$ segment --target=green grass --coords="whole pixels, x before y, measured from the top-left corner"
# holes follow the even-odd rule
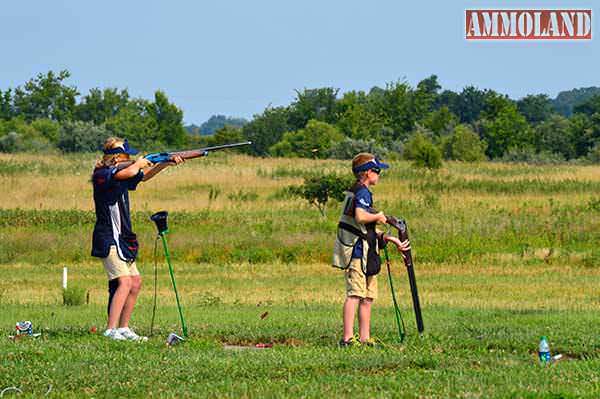
[[[282,188],[302,181],[299,177],[316,169],[344,174],[348,162],[332,161],[253,159],[235,156],[214,157],[173,170],[132,194],[133,223],[142,245],[138,265],[146,281],[131,324],[140,332],[149,334],[152,299],[154,225],[147,219],[154,210],[170,210],[169,245],[191,337],[183,344],[169,349],[164,342],[169,332],[179,331],[179,320],[167,270],[161,257],[158,276],[159,308],[153,337],[143,345],[111,342],[100,335],[105,323],[106,281],[100,262],[88,256],[94,219],[87,169],[93,162],[91,155],[63,157],[0,156],[0,183],[4,188],[0,217],[0,390],[14,385],[23,391],[22,397],[52,397],[352,397],[560,398],[600,396],[600,340],[597,335],[600,276],[600,175],[598,168],[573,165],[540,166],[448,163],[439,173],[427,173],[396,161],[374,190],[377,207],[408,220],[426,329],[422,338],[416,334],[408,283],[398,253],[391,254],[401,309],[409,332],[406,342],[399,344],[385,275],[380,276],[379,296],[373,308],[372,331],[384,344],[382,348],[338,349],[342,326],[341,309],[344,296],[343,273],[328,266],[339,206],[332,202],[323,218],[314,207],[282,194]],[[63,265],[69,267],[69,285],[89,293],[89,305],[63,306],[61,281]],[[536,350],[541,334],[549,337],[552,352],[565,354],[565,360],[544,368],[537,363]],[[19,320],[31,320],[41,338],[13,341],[6,338]],[[248,345],[273,342],[272,350],[228,350],[223,345]]]
[[[41,396],[51,384],[55,397],[96,396],[147,397],[147,393],[169,397],[196,396],[220,397],[259,396],[355,396],[358,389],[361,396],[438,397],[596,397],[600,392],[596,375],[600,360],[600,342],[593,326],[600,322],[597,310],[600,275],[596,270],[559,267],[530,266],[520,271],[507,267],[487,268],[421,264],[417,270],[426,330],[422,338],[416,333],[407,282],[401,266],[394,261],[394,273],[409,337],[402,345],[398,341],[385,275],[380,277],[380,294],[373,311],[373,333],[385,343],[383,348],[340,349],[336,345],[341,333],[342,273],[323,265],[250,264],[216,265],[174,264],[190,334],[187,343],[169,349],[163,342],[170,331],[179,331],[178,317],[165,266],[161,263],[159,278],[159,304],[154,335],[146,344],[114,343],[88,331],[93,325],[102,330],[105,320],[105,283],[98,264],[81,264],[71,270],[71,282],[91,291],[91,305],[61,306],[60,266],[6,265],[0,268],[3,273],[0,326],[7,336],[17,320],[31,319],[35,331],[44,334],[38,340],[0,340],[0,385],[17,386],[32,397]],[[132,321],[137,330],[148,335],[152,304],[151,263],[139,263],[147,282]],[[562,353],[568,359],[548,367],[539,366],[535,352],[540,335],[548,335],[553,353]],[[225,350],[223,344],[250,345],[258,343],[274,343],[272,350]]]
[[[439,307],[425,308],[426,335],[416,336],[410,312],[405,312],[409,327],[409,337],[403,345],[396,344],[390,308],[375,308],[374,329],[386,344],[383,348],[340,349],[336,347],[340,326],[338,306],[306,305],[271,305],[267,307],[218,305],[198,307],[190,306],[186,309],[191,331],[189,341],[171,349],[164,345],[164,340],[176,318],[162,318],[163,325],[146,344],[114,343],[87,331],[92,323],[102,323],[101,308],[70,309],[58,306],[7,307],[5,317],[28,314],[43,336],[37,340],[3,341],[0,345],[3,354],[0,366],[2,386],[17,386],[32,397],[41,396],[51,384],[55,396],[146,397],[149,391],[155,396],[178,397],[300,396],[307,397],[337,396],[448,397],[597,397],[600,392],[597,376],[600,348],[596,334],[588,327],[599,322],[596,312],[546,311],[523,309],[519,311],[462,309]],[[553,350],[564,354],[568,360],[546,367],[538,365],[535,352],[540,334],[549,335]],[[274,348],[265,350],[225,350],[222,343],[245,345],[260,342],[274,342]],[[170,306],[160,310],[174,317],[176,310]],[[146,327],[148,317],[138,317],[137,324]],[[259,315],[267,308],[270,315],[262,321]],[[149,307],[140,307],[137,314],[148,313]]]

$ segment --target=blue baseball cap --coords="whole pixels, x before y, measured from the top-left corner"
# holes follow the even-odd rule
[[[139,151],[129,146],[128,141],[129,140],[125,139],[123,145],[124,146],[119,146],[111,149],[107,149],[103,150],[104,154],[117,154],[122,153],[130,155],[135,155],[139,153]]]
[[[353,169],[353,173],[365,171],[372,169],[388,169],[389,165],[381,161],[379,158],[375,157],[375,158],[365,163],[354,168]]]

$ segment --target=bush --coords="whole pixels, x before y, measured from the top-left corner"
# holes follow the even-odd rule
[[[0,120],[0,151],[5,152],[12,152],[25,151],[36,152],[49,150],[52,146],[48,138],[45,137],[46,130],[52,130],[52,126],[56,127],[57,123],[46,120],[39,120],[28,124],[23,118],[15,118],[5,121]]]
[[[57,143],[60,133],[61,126],[58,122],[48,119],[38,119],[31,122],[31,127],[43,137],[53,144]]]
[[[63,304],[67,306],[77,306],[82,305],[87,302],[87,297],[88,293],[86,289],[79,287],[72,287],[63,290]]]
[[[587,160],[590,162],[598,164],[600,163],[600,143],[596,143],[594,147],[591,149],[587,155]]]
[[[113,135],[109,131],[102,126],[98,126],[88,122],[75,121],[77,122],[66,122],[61,129],[57,146],[62,150],[66,152],[91,152],[98,151],[102,146],[107,137]]]
[[[314,175],[305,177],[303,186],[290,186],[286,191],[303,198],[309,202],[309,204],[316,206],[322,215],[325,216],[325,208],[330,198],[333,198],[338,201],[342,201],[345,195],[345,191],[353,184],[353,177],[339,176],[335,173],[324,175]]]
[[[480,140],[479,136],[467,125],[462,124],[455,127],[453,134],[444,139],[442,146],[445,159],[458,160],[468,162],[474,162],[486,160],[485,152],[486,144]]]
[[[288,132],[284,134],[282,140],[270,148],[271,155],[287,157],[292,156],[308,158],[326,158],[331,147],[344,138],[337,128],[327,123],[314,120],[310,120],[304,129],[300,129],[294,132]]]
[[[513,162],[533,164],[539,165],[546,164],[556,164],[565,162],[565,158],[560,154],[552,153],[545,151],[537,153],[533,147],[516,147],[508,150],[507,152],[500,160],[504,162]]]
[[[51,148],[51,146],[46,139],[40,136],[30,136],[28,137],[22,134],[13,131],[1,137],[0,138],[0,152],[15,153],[13,152],[25,151],[36,152],[45,151]]]
[[[389,152],[387,148],[377,143],[374,139],[367,140],[347,138],[346,138],[332,146],[328,153],[328,157],[336,159],[352,159],[357,153],[366,152],[373,154],[382,158],[387,157],[388,152]]]
[[[23,145],[21,135],[15,132],[10,132],[0,138],[0,152],[4,152],[9,153],[16,152],[21,150]]]
[[[429,138],[420,132],[418,132],[411,137],[405,145],[404,154],[406,159],[414,161],[414,165],[418,167],[423,167],[431,169],[439,169],[442,165],[440,149],[434,145]]]
[[[213,135],[208,137],[207,140],[209,146],[215,146],[228,144],[241,142],[245,140],[241,128],[230,126],[225,126],[225,127],[218,129]],[[230,151],[239,151],[242,149],[231,149]]]

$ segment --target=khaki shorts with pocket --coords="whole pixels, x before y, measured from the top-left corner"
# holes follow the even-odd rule
[[[130,276],[136,276],[140,275],[136,265],[135,261],[131,262],[127,262],[122,260],[118,255],[117,250],[115,245],[111,245],[108,256],[102,259],[103,264],[109,280],[112,280],[119,277]]]
[[[348,269],[345,270],[346,292],[347,296],[355,296],[361,298],[366,298],[377,299],[377,282],[376,275],[366,277],[362,270],[360,259],[352,259]]]

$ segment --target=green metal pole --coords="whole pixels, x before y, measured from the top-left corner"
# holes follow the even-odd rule
[[[391,274],[390,261],[387,249],[387,247],[384,247],[384,252],[386,260],[386,264],[387,268],[390,287],[395,313],[396,323],[397,325],[400,342],[403,342],[405,337],[405,332],[404,325],[398,304],[397,302]]]
[[[179,297],[177,289],[173,270],[170,259],[170,255],[168,249],[165,235],[164,233],[160,233],[168,266],[172,283],[174,290],[178,309],[182,326],[183,335],[187,338],[187,328],[180,303]]]

